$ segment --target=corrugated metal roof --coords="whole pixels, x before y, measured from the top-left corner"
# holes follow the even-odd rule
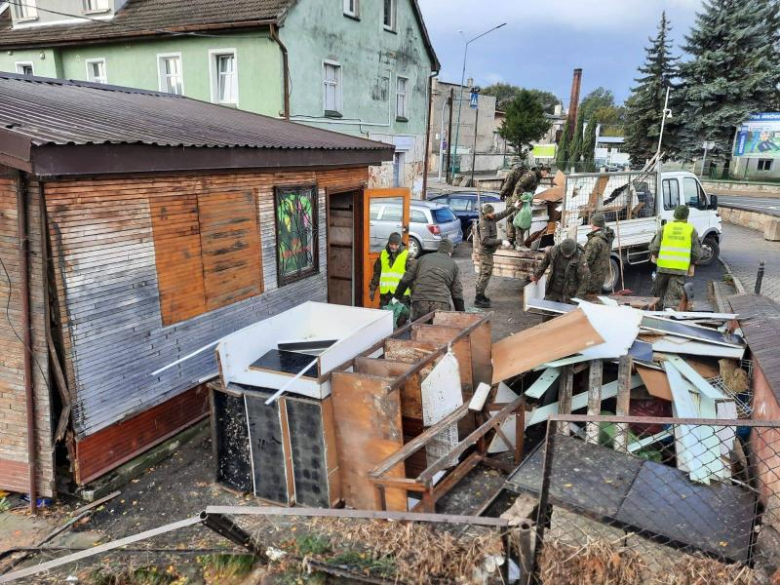
[[[379,150],[394,149],[392,145],[311,127],[174,95],[82,82],[66,81],[2,73],[0,77],[0,129],[28,138],[33,146],[64,145],[138,144],[158,146],[191,147],[239,147],[263,149],[361,150]]]

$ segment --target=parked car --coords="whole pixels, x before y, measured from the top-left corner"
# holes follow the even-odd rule
[[[441,240],[446,237],[453,241],[457,245],[463,241],[463,235],[460,221],[449,207],[436,202],[424,201],[413,201],[410,205],[409,241],[408,248],[411,256],[416,257],[422,252],[436,251]],[[392,201],[386,202],[379,200],[372,202],[370,210],[370,245],[372,251],[381,251],[384,247],[390,234],[400,230],[402,215],[402,203]]]
[[[465,240],[470,238],[472,226],[474,221],[479,219],[479,206],[477,202],[479,195],[475,192],[456,192],[443,195],[434,196],[427,200],[443,204],[449,206],[461,222],[461,227]],[[501,200],[498,192],[484,192],[480,194],[480,203],[492,203],[498,212],[505,208],[505,204]]]

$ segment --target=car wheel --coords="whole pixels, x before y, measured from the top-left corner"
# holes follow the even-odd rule
[[[602,292],[607,293],[613,293],[618,284],[620,276],[620,271],[619,260],[614,257],[610,257],[610,270],[602,288]]]
[[[420,243],[414,238],[410,237],[408,243],[408,250],[410,258],[416,258],[420,255],[421,249]]]
[[[719,258],[719,244],[716,238],[712,236],[707,236],[702,243],[702,255],[697,264],[701,266],[708,266],[714,263]]]

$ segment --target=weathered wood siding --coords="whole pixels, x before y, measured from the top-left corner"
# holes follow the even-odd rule
[[[359,186],[367,180],[367,168],[323,172],[249,173],[64,180],[46,184],[45,190],[60,306],[67,356],[67,373],[72,397],[74,430],[80,439],[163,402],[198,384],[217,371],[213,352],[209,351],[155,377],[150,373],[235,330],[308,300],[325,301],[327,292],[325,187]],[[205,195],[253,192],[259,220],[263,293],[171,325],[163,325],[156,260],[152,211],[166,195],[204,197]],[[319,186],[320,273],[282,288],[277,286],[273,197],[273,186],[315,184]]]
[[[20,245],[17,221],[17,176],[15,171],[0,165],[0,283],[0,488],[26,493],[29,487],[26,404],[23,361],[25,349],[21,340],[23,328],[21,313],[21,282],[18,250]],[[39,190],[37,183],[31,183],[28,190],[28,226],[30,249],[29,283],[30,289],[30,307],[32,323],[33,385],[36,398],[35,402],[37,453],[37,482],[39,495],[52,496],[54,484],[52,433],[52,417],[48,383],[48,353],[45,341],[40,219]]]

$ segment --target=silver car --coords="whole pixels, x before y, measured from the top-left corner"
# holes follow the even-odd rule
[[[448,238],[456,245],[464,241],[460,221],[448,206],[428,201],[412,201],[410,205],[409,252],[412,257],[416,257],[422,252],[436,251],[440,241],[444,238]],[[377,252],[382,250],[386,245],[389,235],[394,232],[401,232],[402,226],[402,204],[392,201],[379,201],[372,202],[370,210],[370,244],[371,250]]]

